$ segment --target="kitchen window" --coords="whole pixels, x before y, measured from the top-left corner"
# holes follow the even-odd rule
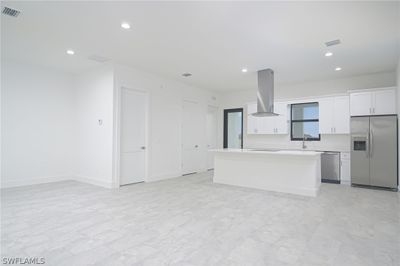
[[[309,103],[291,104],[291,141],[301,141],[304,139],[308,141],[320,141],[319,126],[319,107],[318,102]]]

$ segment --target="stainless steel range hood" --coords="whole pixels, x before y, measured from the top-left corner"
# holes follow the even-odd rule
[[[272,69],[266,69],[258,71],[258,80],[257,103],[257,112],[251,115],[258,117],[273,116],[278,116],[279,114],[274,113],[274,73]]]

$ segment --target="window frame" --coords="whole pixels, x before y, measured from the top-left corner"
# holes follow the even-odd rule
[[[241,113],[241,149],[243,149],[243,131],[244,125],[243,108],[235,108],[231,109],[224,109],[224,114],[223,133],[223,148],[228,148],[228,114],[230,113],[234,113],[238,112]]]
[[[294,138],[293,135],[293,123],[300,122],[304,123],[311,122],[318,122],[319,124],[319,110],[318,111],[318,119],[303,119],[293,120],[293,105],[300,105],[313,104],[317,104],[319,109],[319,106],[319,102],[305,102],[301,103],[294,103],[290,104],[290,133],[291,141],[303,141],[304,139],[304,137],[298,138]],[[319,138],[307,138],[306,141],[320,141],[321,139],[321,135],[319,132],[318,137]]]

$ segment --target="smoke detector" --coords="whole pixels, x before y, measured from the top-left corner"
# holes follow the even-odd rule
[[[331,41],[325,42],[325,45],[328,47],[340,44],[341,43],[340,39],[335,39],[337,40],[333,40]]]
[[[13,17],[18,17],[20,13],[20,11],[7,7],[3,7],[2,12],[2,14],[7,15]]]

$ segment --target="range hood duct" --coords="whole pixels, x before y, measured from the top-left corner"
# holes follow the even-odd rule
[[[278,116],[279,114],[274,113],[274,73],[272,69],[266,69],[258,71],[258,80],[257,103],[257,112],[252,114],[254,116],[259,117],[274,116]]]

